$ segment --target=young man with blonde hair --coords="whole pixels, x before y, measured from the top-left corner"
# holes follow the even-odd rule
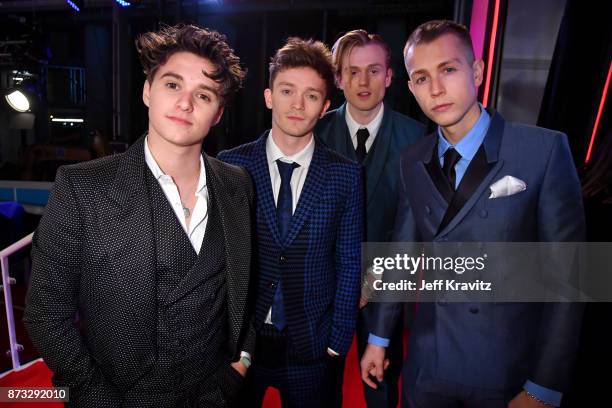
[[[424,133],[424,125],[393,110],[384,104],[384,97],[393,77],[390,48],[381,36],[362,30],[353,30],[340,37],[332,48],[336,84],[343,91],[346,101],[341,107],[326,114],[318,123],[316,133],[330,148],[350,159],[361,163],[365,171],[366,229],[365,240],[371,242],[386,242],[392,238],[398,195],[399,155],[401,150],[417,141]],[[397,383],[403,362],[402,343],[402,323],[400,318],[388,345],[387,359],[391,362],[385,378],[375,389],[364,386],[366,402],[369,408],[395,408],[399,399]],[[357,331],[358,356],[361,357],[366,346],[372,315],[371,306],[367,304],[371,282],[366,276],[363,285]],[[339,372],[338,377],[341,383],[343,372]]]

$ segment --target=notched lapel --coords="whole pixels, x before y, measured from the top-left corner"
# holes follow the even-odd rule
[[[325,178],[325,173],[328,162],[324,156],[324,152],[320,145],[321,142],[315,139],[315,148],[312,159],[296,209],[292,217],[288,234],[282,246],[287,247],[296,237],[311,213],[313,208],[320,197]]]
[[[383,117],[382,122],[370,151],[367,155],[364,164],[367,170],[367,177],[366,184],[367,196],[366,203],[369,204],[374,197],[375,187],[379,181],[387,161],[392,133],[391,110],[386,108]]]
[[[269,136],[269,130],[258,141],[253,151],[254,161],[254,167],[252,173],[256,189],[258,212],[261,211],[271,233],[278,246],[282,246],[276,216],[276,204],[275,206],[266,151],[266,141]]]

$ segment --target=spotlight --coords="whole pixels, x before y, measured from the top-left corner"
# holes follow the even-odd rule
[[[75,11],[80,12],[83,7],[84,3],[83,5],[84,1],[82,0],[66,0],[70,7],[74,9]]]
[[[122,7],[127,7],[131,6],[131,3],[129,1],[121,0],[114,0]]]
[[[26,95],[22,91],[18,90],[11,90],[4,96],[7,102],[11,108],[18,112],[25,112],[29,111],[30,107],[30,103]]]

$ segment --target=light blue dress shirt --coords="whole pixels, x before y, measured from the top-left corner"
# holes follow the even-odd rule
[[[461,155],[461,159],[457,163],[455,167],[456,180],[455,189],[458,187],[466,171],[469,164],[477,152],[483,141],[489,128],[490,120],[490,116],[485,109],[481,108],[481,112],[478,120],[469,132],[454,146],[444,138],[441,128],[438,126],[438,157],[442,167],[444,163],[444,153],[450,148],[454,148]]]

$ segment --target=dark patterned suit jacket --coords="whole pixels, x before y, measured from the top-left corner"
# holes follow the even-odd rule
[[[54,381],[57,386],[70,386],[71,396],[80,398],[79,406],[116,406],[120,394],[131,387],[155,362],[157,311],[154,241],[154,233],[145,179],[148,169],[144,157],[144,136],[125,153],[59,169],[51,198],[33,240],[32,259],[32,278],[24,321],[34,344],[55,374]],[[225,244],[229,344],[225,347],[237,359],[241,350],[253,352],[254,332],[246,306],[250,269],[251,234],[250,211],[253,193],[249,176],[243,170],[204,155],[208,188],[214,191],[220,213],[222,232],[219,237]],[[202,275],[194,274],[186,277],[167,298],[166,302],[184,302],[183,313],[199,313],[190,307],[190,296],[204,279]],[[80,330],[76,328],[73,319],[77,311],[80,319]]]
[[[290,338],[300,356],[305,360],[317,359],[325,356],[327,346],[343,356],[348,350],[355,330],[360,283],[360,247],[363,231],[363,189],[360,166],[348,160],[324,146],[319,140],[315,138],[315,148],[306,179],[285,240],[281,243],[276,218],[276,212],[266,154],[267,132],[255,141],[219,154],[220,159],[245,168],[251,174],[256,190],[257,264],[255,326],[261,327],[272,302],[277,282],[282,280],[286,320]]]

